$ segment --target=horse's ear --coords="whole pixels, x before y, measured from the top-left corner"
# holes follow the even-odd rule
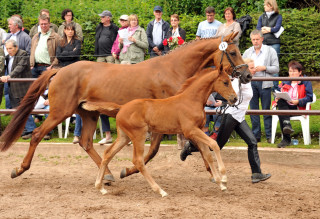
[[[239,32],[232,32],[231,34],[227,35],[224,39],[225,42],[227,42],[231,41],[237,36]]]

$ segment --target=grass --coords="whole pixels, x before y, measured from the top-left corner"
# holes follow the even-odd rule
[[[292,138],[300,140],[298,146],[291,146],[288,148],[295,148],[316,149],[320,149],[320,141],[319,137],[320,129],[320,116],[310,116],[310,131],[312,140],[311,145],[303,145],[303,141],[301,125],[299,121],[293,121],[292,126],[295,131],[292,135]],[[58,138],[57,127],[54,131],[52,139],[47,141],[43,140],[41,142],[69,143],[73,140],[73,133],[75,125],[71,123],[69,129],[70,127],[69,135],[67,139],[61,138],[63,139]],[[259,147],[277,147],[277,143],[281,142],[281,132],[278,123],[278,127],[276,136],[276,140],[275,144],[268,144],[266,140],[265,136],[262,136],[261,143],[259,143]],[[238,136],[235,135],[229,139],[227,146],[246,146],[245,142]],[[109,118],[111,128],[112,136],[115,141],[116,138],[116,122],[114,118]],[[9,115],[6,116],[2,115],[1,118],[1,127],[5,127],[11,120],[11,116]],[[316,82],[313,82],[313,90],[319,100],[320,97],[320,83]],[[176,136],[174,135],[172,140],[163,140],[161,144],[177,144]],[[320,110],[320,101],[317,100],[312,106],[312,110]],[[100,132],[97,125],[97,139],[93,140],[94,143],[98,143],[100,140]],[[264,132],[263,118],[261,115],[261,124],[262,132]],[[251,128],[250,117],[246,115],[246,120]],[[3,97],[1,109],[5,109],[5,102]],[[20,138],[17,142],[28,142],[31,140],[24,140]],[[37,126],[41,125],[37,122]],[[65,127],[63,123],[63,128]]]

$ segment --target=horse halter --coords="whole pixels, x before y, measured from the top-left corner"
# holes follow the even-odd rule
[[[220,62],[220,66],[222,63],[224,54],[226,54],[228,60],[231,65],[232,69],[233,69],[232,74],[231,73],[232,78],[238,78],[242,76],[246,70],[247,70],[248,66],[247,64],[243,64],[235,66],[231,59],[229,54],[226,50],[227,46],[223,49],[220,48],[220,45],[219,47],[222,52],[221,60]],[[223,35],[221,38],[221,44],[224,43],[227,45],[234,44],[236,44],[233,42],[228,42],[230,43],[223,42]],[[238,71],[239,69],[243,69],[242,71]]]

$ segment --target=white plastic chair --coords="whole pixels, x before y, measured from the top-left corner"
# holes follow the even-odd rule
[[[66,139],[68,137],[69,129],[70,121],[71,117],[68,117],[65,122],[65,133],[64,138]],[[103,134],[101,120],[99,115],[99,119],[98,120],[100,129],[101,139],[103,138]],[[96,132],[95,130],[93,137],[93,139],[96,139]],[[72,117],[74,117],[77,115],[73,114]]]
[[[309,119],[309,115],[303,115],[299,116],[296,116],[290,117],[290,120],[297,120],[301,122],[302,129],[304,141],[304,145],[308,145],[311,144],[310,125]],[[278,115],[272,115],[272,130],[271,143],[274,144],[276,131],[277,130],[277,126],[279,119]],[[310,110],[311,106],[311,104],[315,102],[316,100],[316,96],[313,92],[313,101],[306,104],[306,110]],[[273,110],[276,110],[274,106]]]

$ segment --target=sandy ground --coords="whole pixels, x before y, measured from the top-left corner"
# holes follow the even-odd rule
[[[10,178],[12,168],[19,166],[28,147],[27,143],[17,143],[6,152],[0,154],[0,176],[1,180],[0,191],[0,218],[320,218],[320,150],[310,150],[268,149],[260,150],[263,172],[270,172],[272,176],[269,180],[256,184],[252,184],[250,178],[251,174],[245,149],[228,147],[222,150],[223,159],[227,168],[228,182],[228,191],[222,193],[217,185],[210,182],[202,160],[198,153],[191,156],[184,162],[180,161],[179,156],[180,151],[174,146],[163,146],[156,157],[148,164],[148,168],[156,181],[170,196],[163,198],[158,194],[153,192],[141,174],[136,174],[120,180],[119,175],[122,167],[131,167],[132,147],[126,147],[111,161],[110,168],[116,178],[116,182],[107,188],[108,194],[104,196],[94,188],[95,178],[98,170],[94,163],[80,147],[70,144],[49,144],[41,143],[36,151],[31,168],[21,176],[15,179]],[[101,155],[105,147],[95,145],[97,150]]]

